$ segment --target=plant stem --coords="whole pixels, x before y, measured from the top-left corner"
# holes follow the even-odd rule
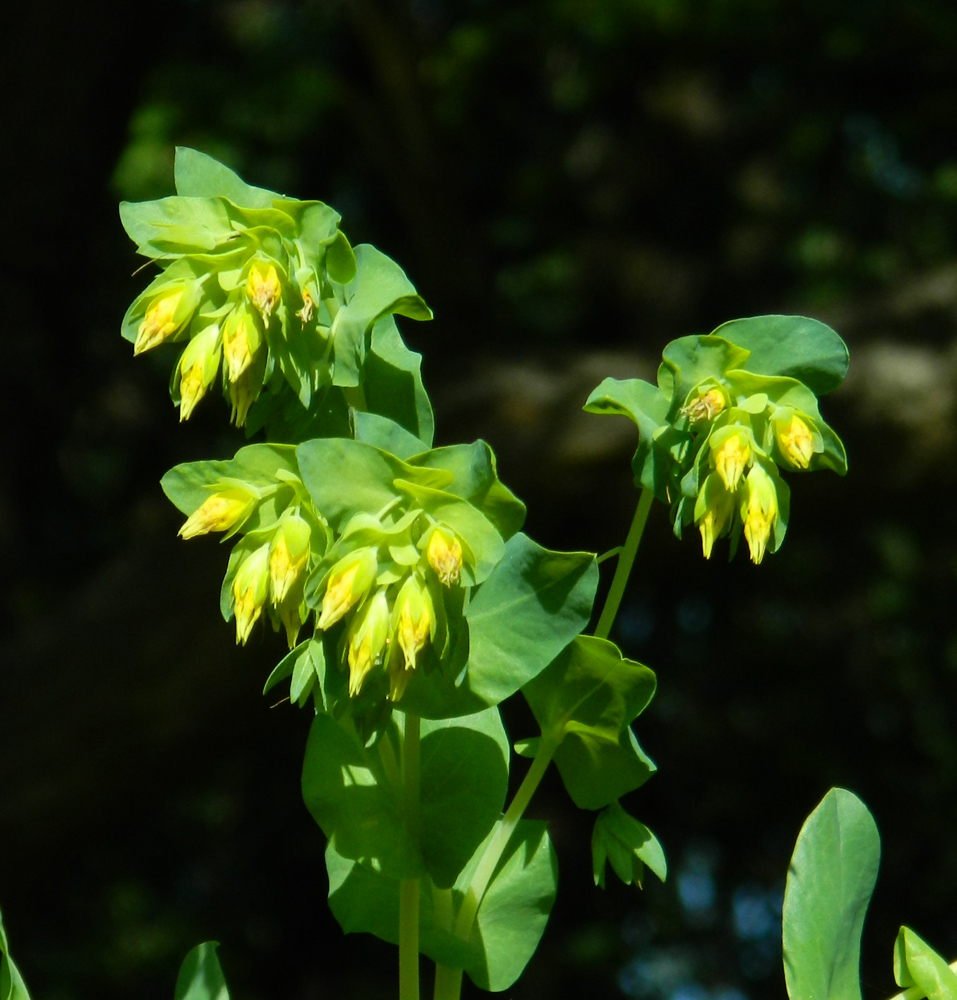
[[[508,808],[498,829],[486,848],[473,875],[455,922],[455,935],[464,940],[468,940],[477,911],[489,883],[515,829],[544,774],[561,741],[543,736],[538,751],[515,796]]]
[[[620,605],[642,536],[654,496],[651,490],[643,488],[640,494],[636,511],[625,544],[620,553],[615,574],[598,623],[594,632],[595,637],[607,639],[609,635]]]
[[[434,1000],[459,1000],[461,989],[463,970],[437,964],[436,969],[434,992]]]
[[[928,996],[927,992],[918,985],[913,985],[892,997],[890,1000],[921,1000]],[[949,968],[957,974],[957,961],[951,962]]]
[[[399,931],[399,968],[400,1000],[419,1000],[419,919],[420,883],[418,879],[405,879],[400,882]],[[405,799],[406,822],[414,840],[418,840],[419,824],[419,767],[420,717],[411,713],[405,713],[405,728],[402,745],[401,773]]]

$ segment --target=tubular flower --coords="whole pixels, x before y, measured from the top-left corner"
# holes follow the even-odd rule
[[[680,411],[682,415],[686,416],[694,423],[712,419],[723,411],[727,405],[724,393],[719,388],[712,388],[700,393],[687,403]]]
[[[418,653],[435,633],[435,616],[431,595],[418,573],[413,573],[407,579],[400,590],[396,599],[393,615],[393,628],[396,633],[399,646],[404,654],[405,670],[414,670]]]
[[[231,421],[237,428],[244,425],[250,409],[258,396],[262,385],[255,385],[248,369],[234,382],[230,380],[228,388],[232,408],[231,415]]]
[[[229,315],[223,329],[223,347],[228,373],[228,380],[235,384],[250,367],[261,344],[261,337],[257,323],[244,306],[237,306]]]
[[[734,492],[751,457],[751,447],[746,432],[737,426],[725,429],[728,433],[719,432],[713,435],[711,446],[711,456],[717,472],[728,491]]]
[[[458,582],[462,565],[462,549],[461,544],[455,536],[451,535],[441,528],[435,528],[429,540],[427,548],[427,560],[445,587]]]
[[[335,564],[330,572],[318,624],[319,629],[326,630],[338,621],[357,603],[364,597],[374,582],[378,569],[378,564],[375,550],[369,546],[357,550],[342,558]]]
[[[305,567],[310,551],[311,527],[299,514],[293,514],[282,519],[270,543],[269,561],[272,601],[276,607],[283,602]]]
[[[271,314],[280,299],[281,287],[276,269],[273,264],[264,265],[255,263],[251,266],[246,285],[246,295],[262,316],[264,323],[268,325]]]
[[[303,301],[303,305],[301,309],[297,311],[296,315],[304,325],[310,321],[315,311],[315,301],[310,293],[309,289],[303,289],[302,295]]]
[[[187,285],[182,285],[155,298],[147,310],[144,319],[139,325],[134,346],[134,355],[138,355],[162,343],[174,335],[188,322],[198,302],[199,292],[197,283],[193,282]]]
[[[232,592],[236,624],[237,643],[245,644],[255,623],[258,619],[267,600],[269,579],[268,560],[269,544],[265,543],[248,556],[241,564],[233,581]]]
[[[208,497],[198,509],[183,524],[178,533],[182,538],[187,539],[214,531],[224,531],[240,526],[252,512],[257,502],[256,494],[238,487],[218,492]]]
[[[778,445],[785,458],[795,467],[801,469],[807,469],[815,451],[814,437],[808,423],[797,414],[792,412],[790,419],[774,420],[775,437]]]
[[[727,532],[731,522],[734,507],[733,496],[725,488],[719,475],[711,474],[707,478],[696,500],[694,518],[701,534],[703,554],[706,559],[710,559],[714,541]]]
[[[218,325],[212,324],[191,339],[179,362],[180,380],[180,421],[188,419],[197,404],[204,396],[214,380],[219,367],[221,352],[221,337]]]
[[[359,694],[366,677],[379,660],[388,642],[390,620],[391,616],[388,601],[384,590],[380,589],[370,601],[366,603],[351,626],[347,655],[350,672],[349,683],[349,696],[353,697]]]
[[[741,511],[744,528],[744,534],[748,544],[752,561],[756,564],[760,564],[764,556],[771,532],[779,513],[776,489],[773,480],[761,466],[755,464],[748,476],[746,482],[746,498]]]

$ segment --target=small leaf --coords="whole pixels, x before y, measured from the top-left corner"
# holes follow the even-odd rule
[[[342,232],[338,230],[334,239],[326,249],[326,265],[329,277],[332,281],[342,284],[347,284],[353,280],[356,274],[357,267],[356,256],[348,240]]]
[[[674,394],[673,404],[682,407],[695,386],[708,379],[721,380],[727,371],[738,368],[747,368],[748,351],[724,338],[713,334],[708,336],[688,336],[679,338],[669,343],[663,351],[663,367],[670,371]]]
[[[873,819],[864,804],[847,789],[832,788],[806,821],[798,837],[787,878],[783,912],[783,941],[785,977],[790,1000],[861,1000],[859,976],[861,931],[876,880],[880,857],[880,839]]]
[[[355,440],[366,443],[395,455],[401,459],[407,460],[422,451],[424,442],[393,420],[376,412],[353,411],[354,431]]]
[[[957,1000],[957,973],[948,965],[947,961],[930,947],[911,928],[901,927],[895,946],[894,969],[895,980],[902,988],[916,985],[929,1000]]]
[[[208,155],[188,147],[177,147],[175,152],[174,175],[177,192],[182,196],[202,198],[224,197],[239,207],[254,208],[271,208],[274,201],[281,196],[265,189],[248,185],[232,170]]]
[[[164,258],[182,254],[213,251],[227,243],[236,236],[223,201],[219,199],[173,196],[149,202],[121,202],[119,208],[121,221],[127,233],[136,244],[140,253],[153,258]]]
[[[229,1000],[230,996],[216,952],[219,946],[218,942],[207,942],[197,946],[187,956],[180,969],[175,988],[174,1000]]]

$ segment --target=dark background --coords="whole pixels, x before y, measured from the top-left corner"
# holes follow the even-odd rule
[[[159,350],[134,361],[118,323],[146,278],[118,222],[115,202],[170,194],[173,144],[192,145],[227,161],[252,182],[337,206],[352,242],[371,241],[401,263],[437,314],[432,324],[403,324],[408,344],[423,353],[441,444],[484,436],[499,453],[501,477],[529,504],[528,532],[547,546],[603,551],[622,541],[636,499],[627,465],[635,437],[627,421],[580,415],[586,393],[606,375],[650,377],[667,340],[761,311],[806,313],[831,323],[851,345],[851,376],[823,411],[848,443],[850,475],[792,476],[792,522],[785,547],[761,566],[702,559],[695,537],[679,543],[656,508],[614,638],[659,673],[659,694],[637,730],[662,772],[625,804],[662,838],[672,866],[668,885],[591,887],[588,816],[575,813],[557,780],[547,780],[531,814],[550,818],[562,868],[559,899],[540,951],[510,996],[730,1000],[782,997],[778,913],[788,859],[802,820],[832,784],[853,788],[873,810],[885,842],[882,872],[865,935],[865,998],[890,996],[892,940],[904,921],[950,958],[957,954],[957,726],[957,527],[953,513],[957,355],[957,10],[949,0],[854,3],[771,0],[397,0],[114,3],[31,1],[6,14],[0,74],[6,175],[0,286],[5,381],[0,481],[0,902],[18,963],[38,1000],[169,998],[180,959],[195,942],[215,937],[236,999],[394,996],[395,950],[367,937],[344,938],[326,909],[322,838],[300,803],[298,778],[308,716],[258,694],[283,645],[270,633],[238,651],[216,608],[226,552],[209,539],[182,544],[157,479],[177,461],[231,455],[242,442],[219,403],[204,403],[184,428],[166,394],[170,357]],[[521,710],[507,715],[514,739],[529,734]]]

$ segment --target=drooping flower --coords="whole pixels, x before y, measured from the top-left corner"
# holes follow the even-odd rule
[[[712,435],[710,444],[712,461],[728,492],[734,492],[751,458],[751,450],[749,438],[746,430],[738,426],[722,427]]]
[[[212,324],[191,339],[179,362],[180,381],[179,386],[180,400],[180,421],[188,419],[199,401],[203,398],[215,379],[219,366],[221,354],[221,334],[218,325]]]
[[[716,474],[710,474],[706,479],[696,500],[694,518],[701,534],[703,554],[706,559],[710,559],[715,540],[727,532],[733,516],[734,502],[732,494],[727,491],[720,476]]]
[[[395,701],[402,697],[417,663],[418,654],[429,640],[434,637],[436,624],[433,603],[427,587],[417,572],[413,572],[406,580],[396,598],[392,614],[392,628],[401,656],[395,651],[390,658],[389,668],[390,686],[389,699]]]
[[[240,526],[252,512],[256,505],[258,498],[253,491],[237,486],[213,494],[205,500],[201,506],[191,514],[178,533],[182,538],[186,539],[212,532],[225,531]]]
[[[236,625],[237,643],[245,644],[255,623],[260,616],[268,596],[269,578],[268,556],[269,552],[269,543],[264,543],[244,559],[239,568],[233,581],[232,592]]]
[[[281,287],[276,268],[271,262],[267,265],[254,263],[250,269],[246,285],[246,293],[249,299],[262,316],[264,324],[268,325],[271,314],[278,303],[281,295]]]
[[[200,294],[200,282],[190,281],[172,287],[156,296],[147,309],[144,318],[138,327],[136,339],[134,343],[134,355],[138,355],[159,345],[179,332],[189,320],[199,302]]]
[[[353,622],[350,630],[347,655],[350,673],[349,682],[349,696],[353,697],[359,694],[366,677],[379,661],[387,645],[391,614],[385,590],[381,588],[360,610]]]
[[[461,572],[463,555],[461,544],[454,534],[448,532],[440,527],[436,527],[429,538],[426,555],[430,565],[445,586],[450,586],[458,581]]]
[[[330,571],[317,627],[323,630],[328,629],[338,621],[356,604],[364,597],[374,582],[378,566],[375,548],[365,547],[353,552],[339,560]]]
[[[698,394],[691,398],[680,411],[682,415],[688,417],[692,423],[699,423],[706,420],[712,420],[726,408],[727,404],[726,394],[715,386],[703,390],[699,390]]]
[[[815,452],[815,436],[808,422],[794,411],[773,419],[775,438],[781,452],[787,461],[796,468],[807,469]]]
[[[250,313],[245,305],[239,305],[230,312],[223,327],[223,350],[226,362],[228,379],[232,383],[238,382],[243,374],[250,368],[262,342],[262,337],[257,319]]]
[[[283,518],[271,539],[269,558],[272,602],[277,606],[284,600],[299,577],[306,565],[310,551],[311,529],[309,525],[299,514],[293,513]]]
[[[752,561],[756,564],[760,564],[764,556],[771,533],[779,514],[778,500],[775,485],[771,477],[759,464],[755,464],[748,475],[746,481],[745,498],[740,512],[744,523],[744,534],[748,544]]]

